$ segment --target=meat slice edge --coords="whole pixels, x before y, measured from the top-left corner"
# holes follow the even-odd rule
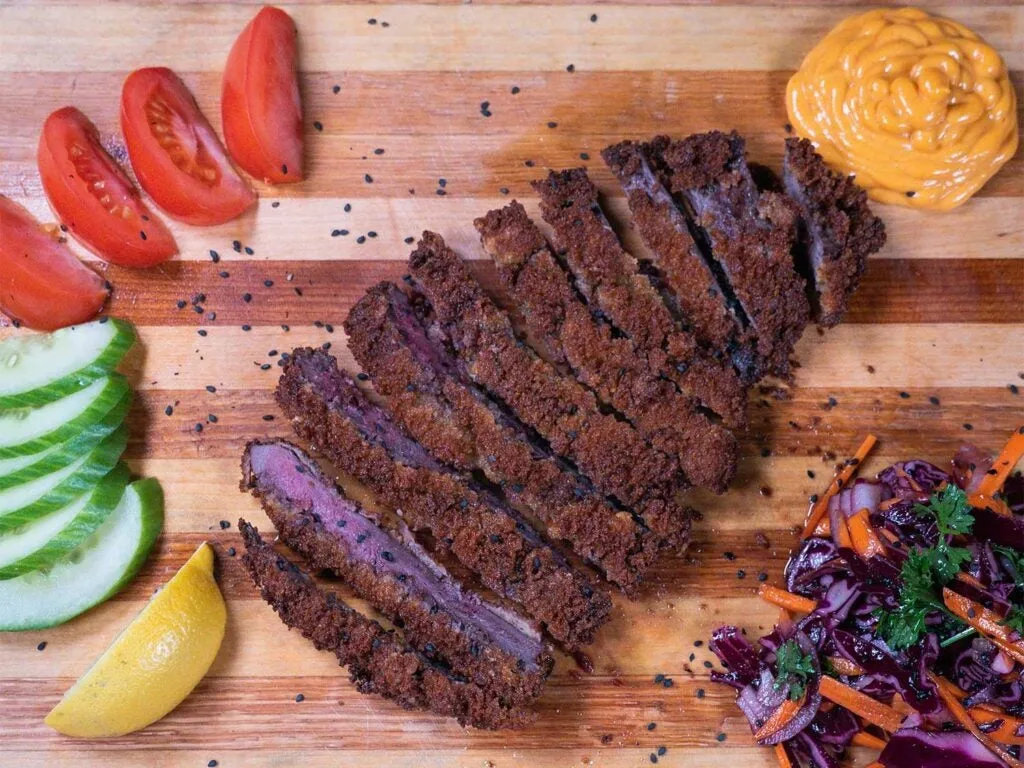
[[[622,186],[633,218],[633,224],[650,253],[652,260],[648,268],[654,269],[665,287],[670,290],[699,342],[706,347],[725,351],[746,384],[759,379],[753,346],[754,340],[745,325],[742,310],[715,273],[713,266],[694,239],[689,222],[659,177],[658,171],[639,142],[625,141],[602,150],[602,157]],[[657,137],[651,145],[668,145],[668,137]]]
[[[459,257],[434,233],[426,232],[409,260],[413,282],[428,300],[438,332],[446,334],[472,378],[551,444],[553,450],[574,462],[602,491],[633,507],[649,527],[674,549],[688,544],[691,512],[677,502],[676,495],[688,485],[673,458],[650,447],[632,426],[600,411],[595,397],[576,380],[563,375],[517,339],[507,316],[490,300]]]
[[[465,590],[417,543],[403,523],[393,536],[330,480],[311,457],[295,445],[282,440],[250,441],[242,457],[243,486],[257,497],[286,545],[305,556],[312,569],[330,570],[401,629],[407,642],[429,659],[442,662],[455,672],[498,696],[505,704],[529,703],[539,695],[552,668],[553,657],[538,633],[522,619],[482,600],[476,594]]]
[[[568,365],[582,382],[592,389],[602,400],[617,409],[659,450],[676,457],[685,475],[696,485],[724,493],[735,473],[738,449],[735,437],[726,429],[711,422],[698,408],[697,401],[680,393],[671,382],[652,373],[628,337],[613,337],[611,327],[595,318],[573,289],[570,280],[521,204],[514,202],[475,221],[485,250],[497,265],[500,280],[521,311],[533,336],[542,340],[551,357]]]
[[[404,293],[394,284],[382,283],[370,289],[352,309],[345,323],[351,351],[362,367],[369,373],[378,392],[388,398],[389,410],[405,429],[437,458],[467,471],[479,469],[514,502],[524,505],[547,525],[550,538],[568,540],[578,554],[599,567],[607,578],[628,594],[633,594],[656,557],[659,547],[658,538],[629,512],[618,509],[600,495],[588,480],[550,453],[521,423],[506,413],[472,382],[436,340],[430,339]]]
[[[795,204],[784,195],[769,191],[759,193],[746,161],[744,140],[737,134],[713,131],[673,142],[663,152],[663,162],[671,172],[672,191],[684,198],[696,224],[706,233],[712,256],[721,266],[756,335],[758,354],[764,364],[764,370],[781,376],[789,375],[789,355],[809,321],[810,308],[805,293],[805,282],[795,269],[793,250],[798,215]]]
[[[645,355],[651,368],[672,381],[686,394],[697,399],[732,427],[746,426],[746,387],[730,364],[716,358],[700,347],[692,333],[684,327],[680,309],[671,311],[675,302],[642,273],[635,258],[624,250],[601,207],[597,190],[582,167],[559,172],[552,171],[546,179],[533,182],[533,188],[540,194],[542,217],[554,230],[559,254],[563,254],[581,292],[594,309],[604,314],[613,325],[632,339],[637,349]]]
[[[494,495],[445,467],[401,430],[381,408],[371,403],[326,351],[307,349],[296,349],[285,366],[276,392],[278,402],[298,433],[341,470],[355,477],[372,491],[376,497],[400,513],[412,530],[432,533],[437,546],[452,553],[463,565],[478,575],[484,585],[521,606],[555,638],[572,650],[592,642],[597,629],[609,619],[611,598],[542,539],[516,511]]]
[[[813,315],[821,327],[833,327],[843,319],[850,298],[857,288],[869,256],[882,248],[887,240],[884,222],[870,211],[866,193],[849,177],[844,177],[829,168],[807,139],[786,138],[783,170],[783,181],[787,194],[799,205],[802,215],[800,233],[802,252],[798,265],[813,289],[809,291]]]
[[[498,699],[475,684],[457,679],[442,668],[432,663],[392,632],[354,610],[333,594],[321,589],[303,572],[264,541],[255,527],[240,518],[238,525],[246,549],[242,561],[263,598],[289,628],[297,629],[319,649],[332,652],[349,671],[352,680],[361,694],[375,693],[392,700],[407,709],[426,709],[445,716],[455,717],[460,724],[491,730],[525,727],[535,720],[535,713],[523,707],[504,707]]]

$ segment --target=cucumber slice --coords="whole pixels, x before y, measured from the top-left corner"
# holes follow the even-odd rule
[[[137,338],[134,329],[128,322],[111,318],[103,318],[94,322],[62,329],[53,333],[14,337],[0,343],[0,410],[42,405],[77,392],[92,382],[111,373]]]
[[[16,532],[0,536],[0,580],[13,578],[29,572],[47,568],[83,543],[104,521],[117,505],[131,477],[125,465],[119,465],[90,491],[82,495],[68,506],[29,525]]]
[[[0,582],[0,631],[41,629],[62,624],[116,594],[133,578],[146,559],[161,529],[163,518],[163,498],[161,488],[155,479],[147,478],[133,483],[127,487],[117,507],[88,540],[46,572],[35,572]]]
[[[0,533],[7,532],[63,508],[91,489],[115,467],[125,449],[128,437],[127,427],[122,424],[89,453],[71,461],[68,465],[50,474],[4,491],[0,491]]]
[[[85,429],[77,436],[37,453],[0,460],[0,492],[45,476],[60,469],[76,459],[91,452],[100,442],[121,425],[132,401],[131,395],[128,394],[97,423]]]
[[[0,412],[0,458],[10,458],[39,452],[78,435],[85,429],[99,422],[130,390],[127,380],[119,374],[113,374],[95,381],[76,393],[34,409],[29,408]]]

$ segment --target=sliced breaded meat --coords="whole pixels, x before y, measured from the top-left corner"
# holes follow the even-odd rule
[[[535,720],[535,713],[519,705],[507,706],[498,698],[476,684],[458,679],[404,642],[393,632],[354,610],[333,594],[320,588],[305,574],[263,540],[255,527],[240,519],[238,524],[246,550],[241,559],[262,596],[288,627],[296,629],[318,649],[332,652],[348,670],[360,693],[375,693],[392,700],[407,709],[423,709],[455,718],[462,724],[484,729],[522,728]]]
[[[692,484],[724,493],[736,471],[737,441],[726,428],[713,424],[698,408],[697,401],[680,393],[673,383],[652,373],[628,337],[614,337],[610,326],[596,318],[574,290],[567,275],[535,225],[517,201],[503,208],[494,210],[475,222],[485,250],[495,261],[501,281],[522,314],[533,338],[539,339],[552,359],[568,365],[580,380],[625,417],[658,449],[677,458],[681,468]]]
[[[543,219],[553,228],[559,253],[563,254],[581,292],[594,309],[604,314],[612,324],[633,341],[637,350],[643,353],[652,369],[676,383],[683,392],[697,399],[731,426],[745,425],[747,399],[746,388],[731,364],[714,357],[699,346],[694,336],[682,324],[682,311],[673,312],[674,299],[665,291],[659,291],[651,279],[641,273],[636,259],[624,250],[601,208],[597,190],[583,168],[550,173],[545,180],[533,182],[533,187],[540,194]]]
[[[597,629],[608,620],[611,604],[610,597],[538,535],[516,510],[486,490],[442,465],[398,428],[383,409],[371,403],[325,351],[308,349],[296,349],[286,364],[275,395],[297,433],[342,470],[366,485],[379,500],[399,512],[412,530],[430,532],[438,546],[452,553],[464,566],[478,575],[485,586],[523,607],[528,614],[543,625],[553,637],[572,649],[592,642]]]
[[[382,283],[370,289],[351,310],[345,324],[352,354],[372,379],[377,391],[388,398],[389,410],[409,433],[440,460],[467,471],[479,469],[517,504],[522,504],[546,524],[549,537],[568,541],[579,555],[600,568],[608,579],[632,595],[657,556],[659,539],[631,514],[610,504],[586,479],[551,454],[545,445],[469,380],[458,361],[430,337],[414,313],[407,296],[393,284]]]
[[[865,191],[856,185],[852,178],[830,170],[808,139],[787,138],[785,144],[783,175],[786,192],[799,206],[802,214],[801,241],[802,249],[801,270],[815,288],[810,294],[813,313],[817,322],[824,327],[832,327],[840,322],[846,311],[850,297],[857,288],[869,256],[882,248],[887,240],[884,224],[869,208]]]
[[[445,664],[449,669],[509,704],[529,704],[538,697],[555,662],[550,650],[530,623],[466,590],[418,544],[402,522],[392,535],[330,480],[312,458],[296,446],[283,440],[250,441],[242,458],[242,487],[255,494],[285,544],[303,555],[311,568],[331,571],[402,630],[405,640],[428,659]]]
[[[492,302],[461,260],[437,234],[426,232],[409,260],[415,286],[427,297],[438,331],[446,334],[472,378],[548,441],[555,452],[572,460],[602,491],[633,507],[651,529],[674,548],[684,546],[688,540],[691,513],[676,501],[677,493],[687,485],[675,459],[649,446],[632,426],[600,411],[596,398],[572,377],[564,376],[516,338],[508,317]]]
[[[720,276],[716,276],[713,262],[706,258],[692,236],[688,220],[662,182],[657,169],[638,142],[626,141],[604,149],[602,156],[622,185],[633,219],[633,224],[649,251],[651,263],[642,265],[648,270],[652,270],[672,295],[698,341],[706,347],[724,351],[745,382],[752,383],[757,377],[752,334],[744,325],[742,311]],[[657,137],[650,144],[664,148],[669,142],[668,137]]]
[[[805,291],[805,282],[795,269],[793,254],[797,217],[796,206],[783,195],[772,192],[759,193],[746,162],[744,140],[735,133],[730,134],[714,131],[671,143],[664,151],[664,162],[671,171],[672,192],[683,197],[710,245],[711,255],[720,265],[743,309],[757,338],[757,351],[765,372],[788,376],[790,355],[809,320],[809,307]]]

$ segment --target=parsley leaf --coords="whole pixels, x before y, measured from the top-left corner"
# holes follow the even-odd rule
[[[1021,635],[1024,635],[1024,609],[1018,606],[1012,606],[1006,618],[1000,624]]]
[[[792,700],[797,701],[803,696],[809,678],[813,677],[815,673],[812,655],[804,654],[795,640],[788,640],[779,647],[776,653],[776,677],[773,688],[778,691],[788,686],[788,697]]]
[[[909,552],[901,571],[902,584],[900,589],[898,606],[895,611],[876,610],[875,614],[878,619],[876,633],[894,650],[904,649],[914,644],[925,631],[925,623],[929,614],[936,610],[945,611],[944,606],[938,596],[936,586],[935,549],[922,550],[917,549]]]
[[[970,562],[972,558],[971,552],[967,548],[951,547],[944,542],[940,541],[939,545],[930,551],[932,560],[932,569],[939,580],[940,584],[944,585],[955,578],[962,566]]]
[[[930,515],[935,518],[939,534],[945,536],[967,534],[971,532],[974,521],[972,510],[966,493],[953,483],[949,483],[940,491],[932,494],[928,504],[914,504],[913,511],[920,516]]]

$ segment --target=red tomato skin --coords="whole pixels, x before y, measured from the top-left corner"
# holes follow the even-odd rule
[[[168,260],[179,251],[170,230],[143,203],[133,184],[102,147],[95,127],[82,112],[72,107],[64,107],[51,114],[44,124],[38,148],[37,159],[44,190],[55,214],[73,236],[106,261],[128,267],[150,267]],[[118,206],[111,210],[90,187],[102,181],[102,192]],[[83,178],[82,173],[90,175],[91,179]]]
[[[222,123],[226,145],[233,159],[250,175],[271,184],[294,183],[303,180],[303,150],[302,113],[297,74],[297,30],[293,20],[285,11],[266,5],[248,24],[234,43],[226,63],[222,92]]]
[[[256,202],[256,193],[235,171],[223,147],[209,123],[199,110],[191,93],[177,75],[167,68],[144,68],[130,74],[123,85],[121,107],[121,125],[131,163],[140,184],[161,209],[173,218],[194,225],[212,225],[224,223],[238,217]],[[175,142],[169,150],[164,148],[150,123],[154,109],[171,118],[161,127],[163,139]],[[181,127],[187,128],[187,135],[181,135]]]
[[[0,311],[29,328],[48,331],[88,321],[98,314],[110,293],[109,285],[97,274],[88,268],[63,244],[47,233],[25,208],[0,195]]]

